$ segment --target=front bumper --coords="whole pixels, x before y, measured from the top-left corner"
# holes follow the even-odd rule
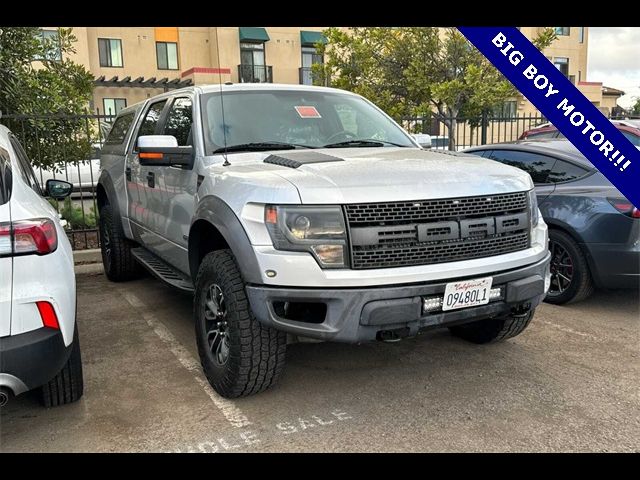
[[[0,386],[6,386],[12,389],[14,394],[18,395],[24,391],[36,388],[48,382],[60,371],[66,362],[71,352],[72,344],[65,346],[61,331],[49,328],[43,327],[26,333],[0,338]]]
[[[513,308],[528,309],[535,308],[545,297],[545,278],[548,274],[550,256],[548,252],[543,259],[528,266],[483,276],[493,276],[493,287],[503,286],[504,298],[486,305],[445,312],[422,313],[422,296],[443,295],[447,283],[466,279],[471,277],[450,278],[446,281],[396,286],[332,289],[325,288],[317,289],[262,286],[250,285],[246,289],[253,313],[260,322],[266,325],[295,335],[330,341],[354,343],[373,340],[379,337],[379,332],[392,331],[403,331],[402,335],[414,335],[421,329],[449,326],[487,318],[507,315]],[[285,302],[326,305],[326,312],[311,322],[282,317],[278,306]]]

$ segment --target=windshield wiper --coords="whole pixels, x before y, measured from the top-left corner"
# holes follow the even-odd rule
[[[353,139],[324,145],[322,148],[354,147],[382,147],[386,145],[391,145],[401,147],[405,147],[407,146],[388,141],[371,139]]]
[[[252,142],[227,146],[216,149],[212,152],[213,154],[231,152],[252,151],[275,150],[273,149],[283,150],[301,148],[316,148],[307,145],[273,141],[267,142]]]

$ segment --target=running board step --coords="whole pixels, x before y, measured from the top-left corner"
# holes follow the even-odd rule
[[[186,292],[194,292],[194,286],[190,279],[183,274],[143,247],[139,247],[131,249],[131,252],[138,262],[158,278],[171,286]]]

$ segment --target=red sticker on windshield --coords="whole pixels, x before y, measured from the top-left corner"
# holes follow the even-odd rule
[[[295,109],[301,118],[321,118],[321,116],[316,107],[312,106],[294,106]]]

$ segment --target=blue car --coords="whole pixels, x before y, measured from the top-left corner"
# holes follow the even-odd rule
[[[487,145],[470,148],[464,152],[492,159],[522,169],[530,174],[534,182],[540,211],[549,227],[549,248],[552,254],[551,267],[551,286],[545,301],[550,303],[561,304],[583,300],[591,294],[595,287],[610,288],[640,288],[640,213],[568,140],[552,139],[548,140],[532,140],[501,144]]]

